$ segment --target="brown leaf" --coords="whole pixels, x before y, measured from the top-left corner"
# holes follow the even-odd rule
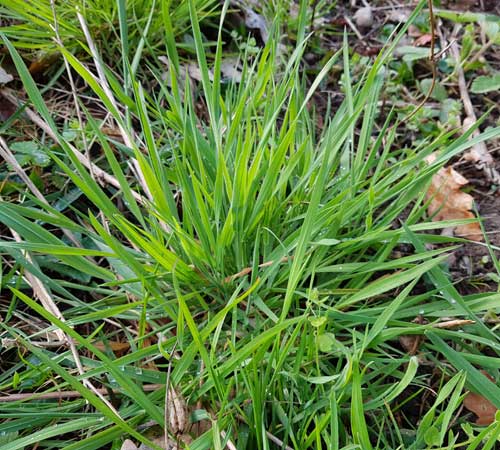
[[[59,58],[59,53],[53,53],[51,54],[44,54],[39,58],[35,60],[31,61],[30,65],[28,70],[33,77],[43,72],[54,65]]]
[[[138,448],[130,439],[126,439],[122,444],[121,449],[119,450],[138,450]]]
[[[473,219],[475,217],[471,210],[473,206],[473,197],[470,195],[461,191],[460,188],[467,184],[468,180],[451,167],[442,167],[433,177],[428,191],[426,194],[426,200],[430,200],[428,208],[429,215],[433,216],[433,221],[464,219]],[[458,226],[454,230],[455,235],[476,241],[482,241],[482,237],[481,228],[477,222]],[[432,163],[435,159],[435,155],[430,155],[427,159],[427,163]]]
[[[486,426],[491,424],[495,420],[495,416],[497,409],[489,400],[479,394],[469,392],[464,400],[464,406],[470,411],[477,415],[476,425]]]
[[[417,353],[420,346],[423,341],[423,336],[419,335],[400,335],[399,340],[400,344],[406,352],[410,355],[414,355]]]
[[[105,342],[107,343],[100,341],[94,343],[94,346],[99,349],[99,350],[104,351],[107,349],[111,349],[117,356],[121,356],[125,354],[130,348],[130,344],[127,342],[109,341]]]
[[[426,33],[427,34],[423,34],[417,38],[414,42],[414,46],[420,47],[421,46],[425,46],[431,42],[432,40],[432,34]]]
[[[13,76],[3,69],[1,65],[0,67],[0,85],[3,84],[8,83],[13,80]]]
[[[495,420],[495,416],[497,409],[489,400],[477,393],[469,392],[465,398],[463,403],[465,408],[472,412],[478,417],[476,421],[476,425],[484,426],[489,425]],[[487,372],[481,371],[483,375],[492,381],[494,380]]]
[[[180,435],[189,429],[189,418],[187,406],[182,394],[178,393],[174,388],[170,387],[168,391],[167,401],[165,407],[167,415],[168,427],[169,432],[175,435]]]

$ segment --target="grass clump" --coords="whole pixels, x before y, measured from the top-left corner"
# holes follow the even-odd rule
[[[240,57],[244,64],[241,83],[221,81],[223,9],[211,78],[194,0],[188,4],[201,79],[199,103],[205,108],[200,116],[190,84],[182,80],[172,21],[162,15],[171,79],[156,92],[146,92],[136,78],[125,53],[122,65],[128,85],[122,89],[95,54],[96,74],[64,47],[58,49],[111,114],[107,120],[98,119],[83,107],[84,123],[77,140],[69,141],[56,123],[14,46],[3,36],[35,110],[42,116],[49,137],[42,144],[79,195],[63,209],[28,192],[15,203],[0,203],[0,221],[13,237],[0,241],[7,271],[2,284],[13,292],[1,326],[4,339],[14,340],[21,350],[6,349],[0,391],[35,392],[32,399],[5,403],[0,414],[9,441],[0,450],[14,450],[40,441],[45,448],[85,449],[120,448],[126,436],[154,448],[165,448],[163,435],[190,449],[223,448],[229,442],[238,449],[305,448],[453,448],[458,438],[470,450],[500,434],[497,422],[484,435],[471,428],[465,436],[453,418],[461,404],[464,386],[496,396],[499,389],[471,364],[497,364],[480,350],[485,345],[498,354],[498,337],[480,319],[499,300],[496,293],[463,298],[451,285],[444,270],[448,247],[425,251],[425,244],[450,241],[427,232],[451,224],[426,221],[424,195],[431,176],[448,160],[478,142],[500,135],[496,128],[471,139],[472,130],[456,139],[451,132],[402,150],[394,145],[397,130],[391,113],[379,128],[378,97],[384,86],[387,63],[397,40],[382,53],[356,83],[352,83],[347,45],[332,57],[309,86],[299,67],[307,39],[301,39],[293,53],[284,55],[275,30],[257,58]],[[343,102],[327,112],[320,130],[308,105],[314,92],[326,81],[332,65],[343,62]],[[424,360],[439,370],[439,391],[417,425],[404,405],[422,394],[434,375],[425,369]],[[409,355],[398,343],[400,336],[427,335],[419,350],[426,358]],[[448,316],[475,320],[461,332],[433,327],[432,323]],[[80,146],[97,146],[104,156],[92,167]],[[47,399],[48,392],[77,391],[76,398]],[[47,333],[62,340],[60,347],[40,346]],[[45,297],[59,308],[52,311],[36,302]],[[38,330],[22,330],[21,321],[40,324]],[[35,277],[43,288],[30,290],[26,282]],[[118,130],[120,139],[103,131],[110,123]],[[436,162],[426,166],[424,159],[437,151]],[[299,20],[298,36],[305,36],[305,20]],[[119,354],[118,343],[126,344],[127,354]],[[420,313],[431,323],[413,321]],[[156,436],[151,421],[163,430]]]

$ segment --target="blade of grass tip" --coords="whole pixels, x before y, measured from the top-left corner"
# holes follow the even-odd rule
[[[500,421],[499,423],[497,418],[493,425],[495,425],[493,429],[492,429],[488,439],[484,444],[481,450],[489,450],[498,448],[497,446],[500,439]]]
[[[484,450],[484,443],[488,436],[497,438],[500,433],[500,422],[495,422],[490,425],[482,430],[470,443],[466,450],[475,450],[479,449]],[[496,433],[492,433],[493,430],[497,430]]]
[[[384,328],[393,315],[397,310],[402,303],[407,297],[420,278],[418,275],[414,280],[410,282],[408,286],[402,290],[400,294],[395,298],[377,319],[364,342],[360,353],[363,353],[365,349],[369,347],[370,343],[375,339]]]
[[[352,82],[350,73],[349,50],[347,36],[347,30],[344,28],[343,46],[342,46],[344,73],[343,74],[343,84],[345,95],[345,101],[347,105],[347,113],[350,118],[354,114],[354,110],[352,86]],[[341,158],[340,167],[341,172],[349,172],[351,179],[351,195],[352,197],[357,188],[355,182],[355,174],[353,170],[351,170],[352,166],[353,149],[354,141],[354,122],[349,129],[349,137],[346,142]]]
[[[220,99],[220,88],[221,68],[222,54],[223,50],[222,48],[223,38],[222,33],[225,19],[229,5],[229,0],[225,0],[222,9],[220,17],[216,49],[214,70],[213,73],[213,83],[212,102],[214,106],[219,105]]]
[[[335,390],[332,389],[330,397],[330,442],[331,450],[339,450],[339,420],[338,413],[337,400]]]
[[[145,26],[143,30],[141,30],[141,37],[138,44],[137,43],[137,48],[130,66],[130,76],[135,77],[140,62],[148,33],[152,23],[155,13],[157,13],[156,6],[156,0],[152,0],[150,8],[150,12]]]
[[[0,37],[1,37],[10,54],[16,68],[16,70],[31,101],[36,109],[43,117],[53,132],[57,134],[58,130],[56,125],[35,83],[21,57],[15,48],[4,34],[0,32]]]
[[[201,74],[203,90],[210,118],[210,123],[215,137],[219,134],[217,130],[218,124],[218,102],[214,104],[213,99],[213,88],[210,79],[207,60],[198,19],[196,6],[193,0],[189,0],[189,10],[191,21],[192,29],[196,52],[199,67]]]
[[[444,340],[440,338],[435,330],[428,330],[425,334],[437,348],[457,370],[463,371],[467,376],[467,384],[473,388],[473,390],[479,393],[492,402],[496,407],[500,409],[500,388],[492,382],[478,370],[471,365],[460,353],[452,349]]]
[[[439,405],[448,400],[448,399],[458,387],[456,386],[461,384],[465,376],[464,372],[460,372],[455,375],[439,389],[437,397],[432,406],[428,410],[420,422],[417,432],[416,440],[414,448],[419,449],[421,444],[425,441],[426,434],[435,424],[437,419],[435,418],[437,409]],[[460,391],[462,389],[459,385]]]
[[[128,94],[129,85],[130,81],[130,74],[128,71],[129,40],[128,37],[128,28],[126,6],[126,0],[117,0],[118,12],[118,17],[120,36],[121,53],[122,63],[122,68],[124,79],[123,89],[126,95]]]
[[[366,299],[389,291],[397,287],[412,281],[416,278],[418,278],[442,262],[447,259],[447,255],[443,255],[418,265],[415,267],[405,271],[395,273],[386,277],[379,278],[371,283],[367,286],[351,296],[341,301],[336,305],[336,309],[340,309]]]
[[[309,9],[310,2],[307,0],[300,0],[299,10],[298,17],[297,34],[297,38],[296,42],[303,42],[305,39],[305,35],[307,24],[307,13]]]
[[[365,403],[364,407],[366,411],[372,410],[383,406],[384,404],[387,405],[402,393],[414,379],[418,369],[419,365],[418,358],[415,356],[411,357],[407,366],[407,369],[400,381],[395,384],[385,391],[378,397]]]
[[[353,363],[352,388],[351,410],[350,414],[351,420],[351,424],[352,436],[355,443],[361,445],[363,450],[372,450],[372,448],[364,415],[364,407],[361,388],[362,376],[359,369],[359,364],[356,359]]]
[[[499,341],[500,337],[490,330],[486,325],[471,309],[456,289],[448,279],[439,266],[434,266],[429,269],[428,276],[436,288],[450,304],[453,307],[458,309],[470,319],[475,322],[472,326],[476,328],[479,334],[487,339],[491,339],[495,342]],[[425,252],[425,246],[417,235],[405,224],[402,225],[409,240],[418,252]],[[500,351],[494,348],[498,355]]]
[[[180,95],[180,91],[178,85],[177,77],[179,73],[179,59],[175,39],[175,34],[171,22],[170,1],[165,1],[161,2],[162,8],[162,13],[163,25],[165,32],[164,37],[169,66],[169,73],[171,85],[172,100],[176,106],[175,110],[182,111]]]

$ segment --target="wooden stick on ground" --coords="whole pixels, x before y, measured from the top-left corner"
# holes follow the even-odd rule
[[[463,131],[465,132],[473,126],[477,122],[477,118],[468,90],[464,72],[460,58],[460,52],[458,46],[457,41],[453,40],[450,45],[450,50],[452,55],[456,62],[456,70],[460,95],[463,104],[466,117],[463,121]],[[500,175],[494,166],[494,159],[488,151],[485,143],[481,142],[473,146],[470,151],[465,154],[464,158],[475,163],[479,169],[482,169],[488,181],[494,184],[500,184]],[[477,128],[472,134],[473,138],[481,133]],[[452,34],[457,35],[459,28],[457,24]]]

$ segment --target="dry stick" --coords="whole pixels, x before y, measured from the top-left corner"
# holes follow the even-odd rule
[[[24,275],[27,281],[33,290],[35,296],[47,311],[61,321],[65,323],[65,319],[55,302],[53,300],[49,292],[40,279],[29,272],[30,271],[25,270]],[[80,375],[85,375],[85,371],[81,362],[80,356],[73,340],[70,336],[67,336],[61,329],[56,329],[55,333],[59,340],[67,342],[72,354],[78,371]],[[109,408],[117,417],[121,417],[118,412],[114,407],[98,390],[89,380],[84,378],[82,381],[83,385],[96,394]],[[16,242],[22,242],[22,239],[16,231],[10,229],[11,232]],[[25,258],[33,264],[34,262],[29,252],[28,251],[24,251]]]
[[[118,115],[120,112],[114,96],[105,75],[101,61],[95,45],[86,23],[85,19],[82,14],[78,11],[77,16],[79,20],[93,58],[97,71],[100,83],[107,97],[114,107]],[[154,202],[154,198],[150,190],[143,172],[137,159],[135,158],[131,158],[131,168],[135,173],[138,181],[146,195],[151,202]],[[123,119],[121,116],[119,121],[115,119],[123,139],[126,145],[131,149],[136,149],[137,147],[133,141],[133,137],[124,128],[122,124]],[[160,226],[168,233],[172,232],[171,228],[164,221],[160,221]]]
[[[87,141],[86,133],[85,133],[81,111],[77,96],[77,92],[72,73],[69,63],[65,55],[63,53],[63,58],[65,69],[66,70],[71,89],[73,100],[78,121],[81,132],[81,134],[86,156],[90,164],[91,161],[90,154],[90,150]],[[55,5],[55,0],[50,0],[51,7],[53,16],[55,39],[56,44],[63,48],[63,43],[60,36],[59,31],[59,27]],[[95,180],[95,176],[90,165],[89,173]]]
[[[224,283],[228,283],[235,280],[236,279],[246,275],[252,272],[253,268],[254,267],[246,267],[237,273],[229,276],[224,279]],[[276,261],[271,260],[260,264],[256,267],[261,268],[271,266]],[[284,257],[279,260],[280,263],[283,263],[293,259],[293,255],[289,257]]]
[[[41,281],[37,277],[27,270],[24,271],[24,276],[26,280],[31,287],[35,296],[46,310],[58,319],[64,321],[64,318],[61,312],[51,297],[47,289]],[[67,341],[68,339],[64,332],[60,329],[56,329],[55,334],[60,341]],[[21,237],[14,229],[9,229],[15,241],[19,243],[23,241]],[[23,249],[23,253],[28,262],[35,264],[29,252]]]
[[[121,190],[121,186],[118,180],[113,176],[109,174],[90,161],[75,147],[71,143],[66,143],[67,146],[77,158],[81,164],[85,166],[89,171],[92,170],[96,177],[106,183]],[[30,120],[41,129],[57,143],[60,144],[60,139],[47,123],[36,113],[27,106],[24,111]],[[5,88],[0,91],[2,96],[13,104],[17,106],[19,101],[17,97],[13,95],[11,90]],[[143,196],[132,190],[132,194],[137,202],[144,206],[148,202]]]
[[[0,396],[0,403],[28,400],[40,400],[55,399],[60,400],[66,398],[81,398],[82,394],[78,391],[58,391],[60,392],[38,393],[30,393],[12,394],[4,396]],[[155,391],[165,386],[162,384],[150,384],[142,386],[142,390],[145,392],[150,392]],[[122,394],[122,391],[115,389],[100,388],[96,390],[102,395],[109,395],[110,393],[117,394]]]
[[[450,46],[451,52],[456,62],[456,70],[460,95],[463,104],[466,117],[463,122],[463,126],[464,132],[477,122],[477,117],[475,113],[473,105],[470,98],[464,73],[460,58],[460,54],[457,42],[455,41]],[[468,153],[469,156],[465,158],[471,160],[477,164],[478,168],[483,170],[487,179],[494,184],[500,184],[500,173],[494,167],[494,160],[483,141],[474,145]],[[480,133],[477,128],[472,134],[473,137],[478,136]],[[457,35],[459,28],[457,24],[452,34]]]
[[[344,19],[346,22],[356,35],[360,41],[363,41],[364,39],[363,35],[361,34],[355,25],[350,19],[348,16],[344,16]]]
[[[434,328],[445,329],[459,327],[467,325],[473,324],[476,322],[475,321],[467,319],[455,319],[457,320],[453,320],[442,322],[440,322],[432,324],[433,329]]]
[[[229,450],[237,450],[236,446],[233,444],[230,438],[228,438],[226,445]],[[223,440],[226,439],[227,434],[223,429],[222,431],[221,429],[220,434]]]
[[[285,443],[268,431],[266,431],[266,434],[269,439],[274,443],[280,447],[285,450],[293,450],[290,446],[283,444]]]
[[[97,70],[99,81],[106,95],[118,113],[119,113],[119,109],[109,85],[106,77],[95,45],[84,18],[80,12],[77,12],[77,16],[80,22]],[[132,166],[136,173],[140,184],[149,199],[153,202],[153,197],[150,191],[141,168],[136,158],[132,159]],[[132,138],[123,127],[121,121],[116,121],[125,144],[131,149],[135,148]],[[165,223],[164,228],[169,232],[169,228]]]

